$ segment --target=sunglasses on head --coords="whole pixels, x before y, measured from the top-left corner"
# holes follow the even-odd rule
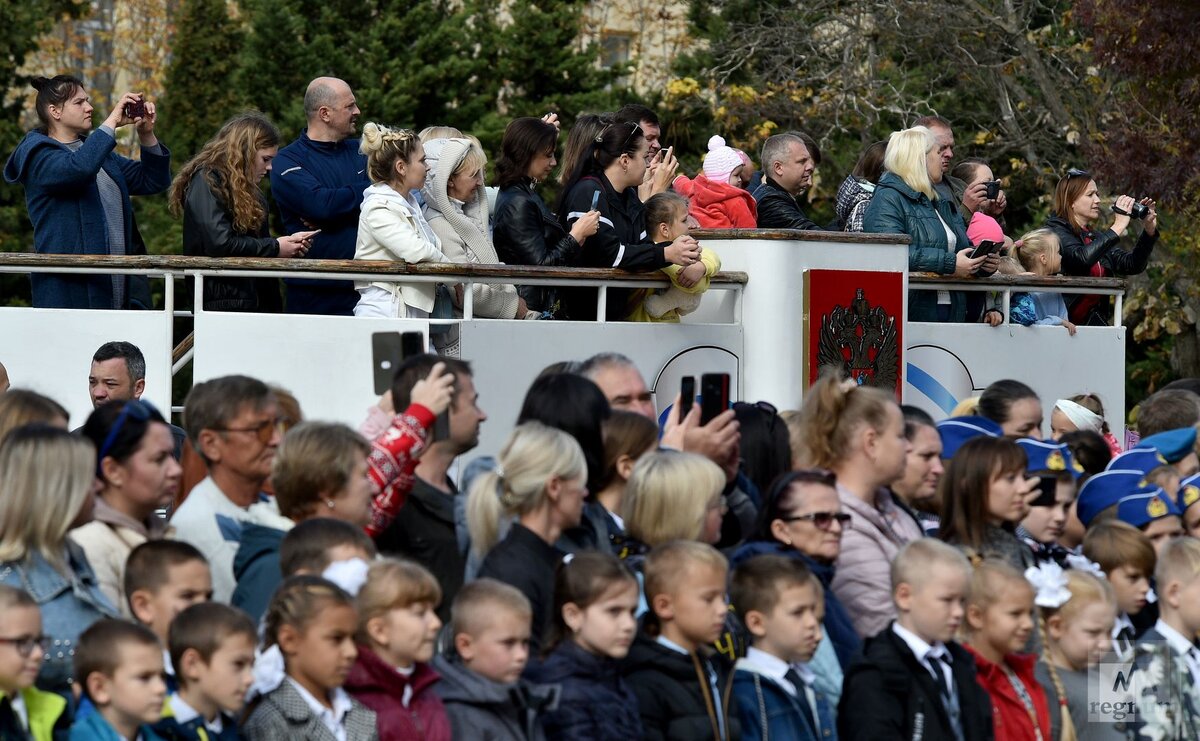
[[[118,415],[98,451],[97,460],[97,474],[99,475],[101,468],[100,463],[111,451],[121,431],[129,418],[142,422],[150,420],[154,415],[158,415],[157,411],[150,403],[135,399],[124,402],[124,406]]]
[[[1075,178],[1080,178],[1085,177],[1091,180],[1091,176],[1089,172],[1081,169],[1070,168],[1059,182]]]

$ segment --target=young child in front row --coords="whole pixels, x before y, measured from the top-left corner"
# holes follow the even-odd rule
[[[352,699],[342,686],[357,656],[355,640],[357,621],[354,599],[339,587],[326,579],[309,575],[298,575],[285,580],[275,592],[265,618],[264,654],[257,661],[269,663],[272,656],[282,657],[282,674],[277,674],[256,688],[264,693],[251,702],[241,734],[249,741],[277,741],[281,739],[305,739],[309,741],[372,741],[377,738],[375,713]]]
[[[634,308],[627,320],[633,321],[664,322],[679,322],[680,317],[691,313],[699,307],[702,295],[709,288],[709,281],[721,268],[719,256],[713,250],[701,249],[700,261],[685,267],[672,265],[661,270],[673,283],[669,288],[655,290],[645,297],[640,305]],[[647,238],[656,243],[669,243],[678,237],[689,233],[687,199],[677,193],[668,191],[654,195],[645,204],[645,225]]]
[[[209,602],[191,606],[179,614],[170,624],[168,645],[178,684],[178,690],[167,698],[162,718],[153,729],[169,741],[236,741],[241,738],[237,729],[237,720],[252,682],[257,638],[256,626],[249,616],[239,610],[223,604]]]
[[[976,566],[970,583],[965,615],[967,640],[966,648],[975,659],[977,680],[991,698],[994,735],[996,741],[1050,741],[1050,721],[1046,697],[1034,674],[1036,655],[1020,653],[1034,630],[1034,591],[1024,576],[1004,562],[985,560]]]
[[[729,666],[710,648],[723,631],[728,607],[726,600],[727,561],[713,546],[694,541],[674,541],[655,547],[646,558],[644,592],[650,608],[625,664],[625,676],[637,698],[645,738],[684,741],[710,738],[722,741],[739,737],[739,723],[728,711],[732,685]]]
[[[430,667],[441,622],[436,613],[441,597],[441,589],[435,577],[423,567],[410,561],[388,559],[374,562],[368,571],[366,581],[356,596],[358,611],[358,657],[346,680],[345,688],[353,697],[376,713],[381,741],[451,741],[451,730],[444,706],[433,687],[441,677]]]
[[[545,738],[540,721],[541,714],[557,705],[558,689],[534,684],[522,679],[529,656],[532,616],[532,608],[526,596],[514,587],[490,578],[480,578],[464,586],[455,597],[451,611],[453,652],[435,657],[433,666],[443,679],[435,687],[445,706],[454,739],[485,738],[495,741],[540,741]]]
[[[1146,535],[1127,523],[1111,520],[1088,527],[1083,544],[1083,555],[1100,566],[1114,593],[1117,605],[1117,616],[1112,629],[1113,649],[1121,658],[1129,657],[1137,636],[1131,618],[1147,608],[1151,577],[1155,572],[1156,558],[1154,547]]]
[[[213,593],[212,579],[208,562],[199,550],[186,542],[174,540],[151,540],[140,544],[132,550],[126,562],[124,588],[130,612],[135,621],[150,629],[163,647],[163,660],[168,692],[177,690],[176,674],[167,647],[169,643],[169,626],[176,616],[189,606],[211,600]]]
[[[586,550],[560,565],[556,576],[555,605],[547,646],[548,656],[532,671],[532,678],[541,683],[561,685],[561,695],[557,709],[547,712],[543,725],[550,741],[585,738],[595,741],[621,741],[643,737],[636,696],[620,675],[619,662],[627,656],[637,632],[636,612],[639,601],[638,583],[632,571],[612,554]]]
[[[1121,741],[1126,735],[1112,723],[1089,723],[1088,670],[1099,663],[1112,644],[1111,633],[1116,614],[1116,599],[1107,581],[1085,571],[1065,570],[1057,579],[1061,592],[1057,599],[1046,602],[1041,608],[1041,618],[1045,633],[1045,652],[1035,668],[1035,676],[1045,692],[1050,710],[1051,738],[1061,741]]]
[[[837,738],[830,709],[823,695],[813,688],[814,676],[807,664],[813,657],[822,638],[823,590],[816,576],[800,560],[776,555],[763,555],[746,560],[735,569],[731,581],[731,598],[752,638],[747,654],[735,664],[733,696],[741,721],[742,739],[789,739],[818,741]]]
[[[976,679],[975,663],[970,654],[953,639],[961,624],[971,568],[966,558],[958,549],[936,540],[925,538],[906,543],[891,564],[891,581],[897,618],[890,626],[865,642],[863,652],[848,668],[838,712],[838,733],[843,741],[878,741],[882,739],[990,739],[992,735],[991,703]]]
[[[160,718],[166,693],[166,685],[163,678],[162,647],[154,633],[144,626],[122,620],[102,619],[91,626],[81,635],[74,658],[75,681],[82,687],[83,693],[95,709],[71,728],[70,741],[157,741],[161,739],[150,726]]]
[[[299,523],[285,535],[280,545],[279,560],[281,573],[284,579],[297,575],[321,575],[332,564],[360,559],[368,563],[374,560],[377,554],[373,542],[363,529],[345,521],[329,518],[313,518]]]
[[[1039,325],[1058,325],[1066,329],[1071,336],[1076,334],[1076,326],[1068,320],[1068,313],[1062,294],[1051,292],[1014,293],[1011,303],[1011,321],[1024,326]],[[1020,264],[1024,270],[1037,276],[1055,276],[1061,269],[1060,239],[1050,229],[1042,228],[1028,233],[1014,243],[1012,250],[1013,256]]]
[[[10,712],[0,712],[0,739],[30,739],[34,741],[51,741],[56,735],[65,733],[71,724],[66,711],[67,702],[57,694],[38,690],[34,686],[43,658],[44,646],[40,610],[35,600],[25,591],[6,585],[0,585],[0,706],[7,704]]]
[[[1189,537],[1172,539],[1162,550],[1155,573],[1159,594],[1159,620],[1138,640],[1133,653],[1133,669],[1128,683],[1137,711],[1130,725],[1131,739],[1200,739],[1200,655],[1195,645],[1196,636],[1200,633],[1200,540]]]

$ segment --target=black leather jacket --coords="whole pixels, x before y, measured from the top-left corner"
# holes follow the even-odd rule
[[[183,229],[183,246],[185,255],[212,257],[276,257],[280,253],[277,240],[269,236],[264,198],[264,219],[257,229],[250,233],[240,232],[235,229],[231,213],[212,190],[204,172],[200,171],[193,176],[184,200]],[[249,278],[227,278],[205,277],[204,309],[218,311],[250,311],[279,312],[281,305],[277,279]]]
[[[565,266],[576,262],[581,249],[579,243],[566,232],[534,189],[533,181],[527,181],[503,188],[499,193],[493,217],[493,242],[500,260],[505,264],[520,265]],[[518,292],[532,310],[543,311],[552,310],[558,299],[557,289],[549,286],[518,286]]]
[[[1158,238],[1158,230],[1152,235],[1143,231],[1131,252],[1121,248],[1121,237],[1109,228],[1099,232],[1087,231],[1078,234],[1068,221],[1058,216],[1050,216],[1045,225],[1059,237],[1062,260],[1061,272],[1065,275],[1088,276],[1093,266],[1098,262],[1110,273],[1125,276],[1139,274],[1146,269],[1152,250]],[[1091,241],[1084,245],[1085,237]]]
[[[795,198],[769,178],[765,178],[760,186],[754,191],[753,196],[757,204],[757,226],[762,229],[779,228],[806,230],[821,230],[821,227],[807,217],[800,208]]]

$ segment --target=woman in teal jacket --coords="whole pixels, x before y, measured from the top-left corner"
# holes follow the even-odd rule
[[[966,278],[981,270],[985,275],[995,270],[996,258],[970,259],[971,248],[962,219],[953,203],[938,199],[933,184],[941,179],[942,171],[935,138],[927,128],[919,126],[890,134],[884,160],[885,173],[880,180],[865,215],[864,232],[899,233],[909,235],[909,272],[932,272]],[[948,291],[910,291],[908,301],[908,319],[912,321],[939,322],[962,322],[966,320],[967,302],[964,292]]]

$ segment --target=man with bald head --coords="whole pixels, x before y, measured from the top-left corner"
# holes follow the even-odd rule
[[[306,257],[325,259],[353,259],[360,207],[364,191],[370,184],[366,169],[366,157],[359,153],[359,140],[355,137],[360,111],[348,83],[336,78],[321,76],[310,83],[303,99],[308,124],[297,139],[279,151],[271,170],[271,191],[281,213],[286,233],[320,228]],[[287,278],[287,313],[351,315],[359,297],[351,282]]]

